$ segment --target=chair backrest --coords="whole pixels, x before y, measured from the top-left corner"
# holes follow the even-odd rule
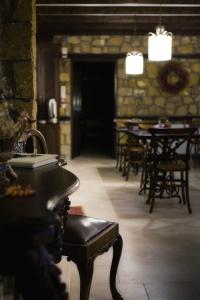
[[[168,161],[180,158],[181,157],[187,164],[189,160],[190,150],[190,144],[191,138],[193,134],[196,130],[196,128],[190,128],[192,127],[188,128],[150,128],[148,131],[152,134],[150,150],[150,155],[152,155],[152,160],[154,161],[158,161],[163,160]]]
[[[20,152],[39,153],[45,154],[48,153],[47,145],[45,139],[43,135],[39,130],[35,129],[29,129],[25,131],[24,131],[18,142],[16,149],[16,152]]]

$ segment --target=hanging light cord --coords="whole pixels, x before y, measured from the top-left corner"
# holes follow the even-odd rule
[[[162,25],[161,24],[162,10],[162,4],[160,4],[160,8],[159,21],[159,25],[161,28]]]
[[[136,15],[134,13],[134,36],[136,36]]]

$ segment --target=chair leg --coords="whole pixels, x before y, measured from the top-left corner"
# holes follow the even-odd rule
[[[189,191],[189,185],[188,181],[189,183],[188,173],[187,171],[186,176],[186,201],[189,213],[191,214],[192,213],[191,204],[190,206]]]
[[[123,299],[119,293],[116,288],[116,278],[117,270],[119,263],[119,262],[121,255],[123,243],[122,238],[119,234],[118,237],[113,246],[113,256],[111,268],[110,275],[110,287],[113,300],[123,300]]]
[[[181,185],[182,199],[184,206],[186,204],[185,197],[185,186],[184,175],[182,171],[181,174]]]
[[[90,289],[93,275],[94,263],[94,261],[92,260],[88,260],[84,259],[87,261],[81,261],[75,262],[77,266],[79,272],[80,280],[80,300],[88,300],[89,298]]]
[[[155,199],[155,195],[156,191],[155,192],[157,181],[157,172],[153,172],[155,173],[150,176],[152,176],[150,186],[149,198],[147,199],[147,203],[151,204],[150,205],[149,213],[152,213],[153,211]]]
[[[128,181],[129,177],[130,169],[130,162],[128,162],[125,176],[125,180]]]

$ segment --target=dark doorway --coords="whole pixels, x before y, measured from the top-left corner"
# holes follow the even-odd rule
[[[114,87],[114,62],[78,61],[80,62],[74,62],[73,67],[73,101],[72,114],[73,118],[72,123],[72,157],[85,153],[99,153],[106,154],[111,156],[114,155],[114,142],[113,121],[115,114]]]

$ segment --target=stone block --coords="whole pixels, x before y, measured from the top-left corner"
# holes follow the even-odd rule
[[[153,86],[149,87],[149,88],[147,92],[147,95],[151,96],[155,96],[154,97],[158,95],[158,89],[156,87]]]
[[[81,49],[83,53],[89,53],[90,51],[90,44],[88,43],[82,43],[81,45]]]
[[[66,82],[65,87],[66,85],[66,94],[69,96],[71,93],[71,87],[70,82]]]
[[[183,100],[184,105],[185,104],[189,104],[193,103],[193,101],[192,97],[188,96],[190,97],[184,97]]]
[[[113,47],[115,46],[111,47],[109,45],[108,49],[108,53],[113,54],[121,53],[120,52],[120,48],[118,47]]]
[[[99,38],[92,41],[92,46],[103,47],[104,47],[106,43],[104,39],[103,38]]]
[[[12,62],[8,61],[3,61],[5,62],[1,62],[0,67],[0,87],[4,92],[5,97],[8,98],[14,98],[15,90],[15,82],[13,72],[13,66]]]
[[[76,53],[81,53],[81,47],[77,46],[75,47],[73,47],[73,52]]]
[[[196,63],[195,61],[192,65],[191,63],[191,69],[192,71],[200,73],[200,63],[198,60]]]
[[[149,111],[150,115],[163,115],[164,113],[164,109],[161,107],[154,105],[153,105],[149,107]]]
[[[107,54],[108,52],[108,47],[103,47],[102,52],[103,54]]]
[[[147,63],[146,66],[146,70],[148,78],[157,78],[158,74],[158,65],[157,67],[156,63]]]
[[[60,144],[63,145],[67,145],[67,137],[66,132],[65,134],[61,134],[60,137]]]
[[[144,97],[143,100],[144,105],[151,105],[153,102],[151,97]]]
[[[197,113],[197,105],[193,104],[189,106],[188,112],[191,114],[196,115]]]
[[[159,98],[155,98],[154,103],[159,106],[165,106],[166,102],[166,99],[162,97],[162,99],[160,96]]]
[[[133,92],[132,94],[132,89],[130,88],[120,88],[118,91],[118,95],[121,96],[132,96]]]
[[[30,99],[34,98],[33,81],[33,73],[32,66],[31,62],[19,62],[14,64],[14,76],[16,87],[16,97],[19,98],[30,98]]]
[[[117,105],[120,106],[124,104],[124,97],[122,97],[118,96],[117,99]]]
[[[197,73],[190,73],[189,76],[189,85],[191,86],[195,86],[199,84],[199,74]]]
[[[60,73],[59,75],[59,79],[61,82],[65,82],[66,80],[66,82],[70,81],[70,74],[68,73]]]
[[[0,58],[11,60],[13,59],[18,60],[26,60],[31,58],[32,54],[32,38],[31,40],[32,31],[31,24],[29,23],[10,23],[3,25],[2,40],[0,50]]]
[[[147,86],[147,81],[145,80],[137,80],[137,85],[139,88],[143,88]]]
[[[60,135],[62,135],[66,134],[67,130],[67,124],[65,123],[61,123],[60,126]]]
[[[134,89],[133,91],[134,97],[141,100],[144,96],[145,98],[146,92],[146,90],[142,89]]]
[[[61,145],[60,148],[60,154],[63,156],[69,156],[70,158],[69,147],[66,145]]]
[[[143,116],[149,115],[149,112],[148,107],[144,107],[146,108],[137,108],[137,115],[145,115]]]
[[[191,43],[191,41],[190,37],[186,36],[184,37],[182,37],[181,42],[183,45],[187,45]]]
[[[127,53],[132,51],[132,49],[133,49],[129,43],[124,43],[126,44],[123,43],[121,47],[121,51],[123,54],[123,52]]]
[[[62,73],[69,73],[70,71],[71,65],[71,61],[69,59],[65,60],[67,59],[62,60],[64,59],[60,59],[59,68],[59,72]]]
[[[193,48],[191,44],[190,44],[183,46],[179,47],[179,53],[182,54],[188,54],[193,53]]]
[[[136,87],[136,77],[135,79],[132,75],[128,75],[126,76],[128,80],[127,85],[127,87],[134,88]]]
[[[123,41],[123,37],[119,36],[115,36],[117,37],[111,37],[108,42],[107,45],[110,46],[120,46],[121,45]]]
[[[71,36],[72,37],[68,37],[68,43],[74,45],[80,45],[81,43],[81,37]]]
[[[125,79],[126,78],[125,69],[119,69],[118,71],[118,75],[117,75],[119,79]]]
[[[90,43],[92,40],[92,36],[81,36],[81,40],[84,42],[86,42]]]
[[[166,115],[175,115],[175,105],[172,103],[166,103],[165,109],[166,111]]]
[[[91,53],[96,54],[101,54],[102,50],[101,47],[91,47]]]
[[[183,105],[178,107],[177,108],[175,112],[175,115],[187,115],[188,113],[187,105]]]
[[[11,19],[11,21],[18,21],[22,22],[27,21],[31,21],[32,19],[33,10],[35,9],[34,3],[35,5],[35,0],[16,0],[16,9]]]

